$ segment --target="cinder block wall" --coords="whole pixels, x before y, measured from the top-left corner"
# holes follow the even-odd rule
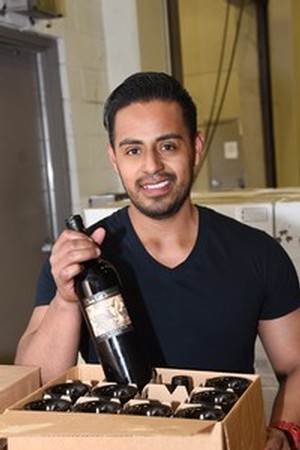
[[[75,211],[86,206],[88,196],[106,190],[116,190],[118,183],[109,168],[109,163],[106,151],[106,137],[101,123],[103,104],[109,92],[107,73],[107,62],[101,4],[100,0],[89,0],[88,2],[80,0],[66,0],[66,17],[49,21],[38,21],[34,27],[34,31],[45,33],[58,39],[59,52],[66,130],[68,147],[73,207]]]

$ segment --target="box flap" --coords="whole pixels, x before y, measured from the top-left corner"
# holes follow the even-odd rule
[[[28,367],[13,365],[0,365],[0,412],[3,412],[6,408],[25,396],[36,390],[40,385],[40,370],[36,367]]]
[[[207,437],[203,435],[200,442],[198,436],[179,436],[175,437],[155,435],[145,437],[137,436],[127,436],[120,438],[115,438],[107,436],[92,436],[86,437],[62,436],[54,436],[50,438],[45,436],[37,437],[33,436],[17,437],[11,437],[7,439],[8,446],[8,450],[55,450],[59,449],[68,450],[81,450],[89,448],[94,449],[125,450],[154,450],[163,450],[167,449],[178,450],[186,449],[191,450],[223,450],[223,447],[218,437],[214,438],[208,434]]]
[[[18,434],[27,435],[43,435],[48,436],[52,434],[58,435],[95,436],[101,435],[106,436],[126,436],[139,435],[144,436],[153,434],[160,435],[197,435],[203,432],[211,433],[216,424],[209,421],[201,421],[182,419],[167,419],[155,417],[149,417],[122,415],[90,414],[89,415],[82,413],[36,412],[32,411],[26,414],[21,411],[6,411],[0,418],[0,437],[17,436]]]
[[[266,425],[260,379],[256,379],[249,387],[242,397],[242,402],[238,402],[224,420],[224,431],[227,450],[263,450],[266,440]],[[256,433],[252,433],[254,429]]]

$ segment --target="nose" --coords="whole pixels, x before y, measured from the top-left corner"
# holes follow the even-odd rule
[[[161,156],[159,152],[154,148],[150,148],[152,149],[147,149],[147,150],[144,155],[144,170],[147,174],[152,175],[164,169],[164,164]]]

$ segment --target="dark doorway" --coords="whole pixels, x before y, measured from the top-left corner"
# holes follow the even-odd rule
[[[0,144],[1,154],[0,177],[0,204],[1,276],[1,294],[0,313],[1,317],[0,338],[0,363],[12,363],[17,343],[27,324],[32,308],[36,279],[40,265],[62,225],[64,218],[71,211],[71,205],[68,175],[67,155],[59,75],[59,68],[56,41],[38,35],[0,28]]]

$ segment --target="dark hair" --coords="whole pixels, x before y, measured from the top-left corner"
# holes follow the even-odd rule
[[[157,72],[140,72],[132,75],[127,78],[113,91],[105,102],[103,120],[104,126],[108,133],[110,143],[113,147],[114,137],[115,115],[121,109],[133,103],[140,102],[148,102],[154,100],[160,100],[170,102],[177,102],[181,107],[185,124],[189,132],[189,134],[192,142],[195,138],[197,133],[197,109],[190,95],[184,87],[173,77],[165,73]]]

